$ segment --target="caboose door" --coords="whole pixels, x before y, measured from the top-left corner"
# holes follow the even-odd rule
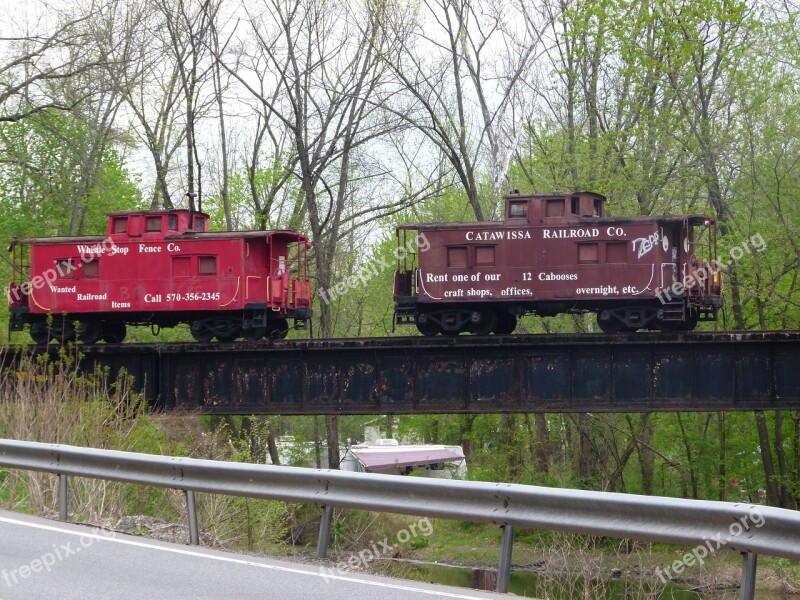
[[[681,223],[676,223],[662,222],[660,228],[660,238],[659,242],[660,246],[662,261],[660,266],[661,278],[661,289],[665,290],[673,287],[684,275],[680,269],[680,263],[679,247],[681,236]]]

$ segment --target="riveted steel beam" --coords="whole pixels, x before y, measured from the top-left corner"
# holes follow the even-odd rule
[[[224,344],[97,345],[82,348],[84,368],[108,367],[113,375],[123,369],[133,377],[148,399],[165,409],[199,410],[214,414],[384,414],[427,413],[714,411],[800,409],[800,332],[794,331],[671,334],[470,336],[425,338],[421,337],[282,341]]]

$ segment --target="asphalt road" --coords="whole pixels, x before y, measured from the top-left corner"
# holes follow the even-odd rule
[[[303,600],[314,598],[358,600],[430,599],[443,598],[464,599],[503,598],[497,594],[348,572],[337,573],[318,566],[168,543],[77,525],[0,511],[0,600],[72,599],[81,600],[138,599],[157,600],[254,599]]]

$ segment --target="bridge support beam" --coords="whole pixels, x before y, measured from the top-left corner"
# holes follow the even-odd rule
[[[124,369],[157,407],[220,414],[354,414],[707,411],[800,409],[800,331],[671,334],[476,336],[449,338],[390,338],[327,340],[302,340],[223,344],[96,345],[81,348],[84,369],[108,368],[112,376]]]

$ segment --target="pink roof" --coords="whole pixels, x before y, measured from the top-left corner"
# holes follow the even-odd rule
[[[449,449],[432,449],[428,448],[393,450],[383,449],[377,451],[366,449],[351,448],[351,451],[356,457],[367,469],[376,470],[398,467],[421,466],[445,462],[461,461],[465,458]]]

